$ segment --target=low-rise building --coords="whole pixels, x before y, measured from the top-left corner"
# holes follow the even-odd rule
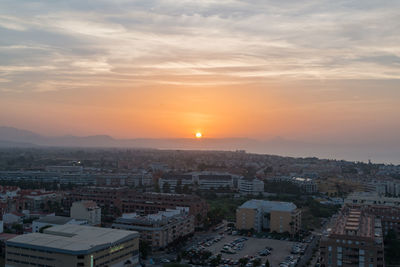
[[[314,179],[308,178],[289,176],[282,176],[278,177],[275,177],[271,179],[272,181],[279,182],[287,182],[292,184],[296,186],[302,190],[303,192],[312,194],[318,192],[318,186]]]
[[[256,195],[260,193],[264,192],[264,182],[258,179],[254,178],[255,179],[239,179],[238,182],[238,189],[241,194],[248,195]]]
[[[164,174],[159,180],[159,186],[162,190],[165,186],[165,184],[168,184],[171,191],[172,192],[176,192],[175,188],[179,183],[182,187],[186,185],[192,187],[194,182],[193,179],[192,175],[188,174]]]
[[[76,220],[70,217],[56,216],[46,216],[39,219],[32,221],[32,232],[39,232],[46,228],[53,226],[69,224],[84,225],[88,224],[87,221],[83,220]]]
[[[46,171],[50,172],[63,173],[68,173],[73,174],[77,173],[78,174],[83,172],[83,167],[81,166],[46,166]]]
[[[75,219],[80,220],[85,220],[91,225],[100,225],[101,223],[101,207],[97,206],[96,202],[89,200],[83,200],[85,201],[81,201],[73,202],[70,211],[70,216]]]
[[[6,241],[6,267],[37,266],[55,266],[60,267],[83,266],[137,266],[139,261],[139,236],[138,232],[78,225],[62,225],[45,229],[42,233],[34,233],[18,236]]]
[[[281,202],[258,200],[253,199],[246,202],[239,207],[236,212],[236,225],[237,229],[249,230],[253,229],[258,232],[265,230],[268,231],[282,233],[287,232],[291,234],[295,234],[301,229],[301,210],[297,209],[296,205],[290,202]]]
[[[135,213],[127,214],[123,214],[123,216],[115,220],[112,226],[113,228],[139,231],[141,239],[149,243],[152,247],[152,249],[158,249],[163,248],[183,237],[190,235],[194,233],[194,217],[188,214],[188,208],[178,208],[173,210],[168,208],[166,211],[161,211],[156,214],[141,216]]]
[[[3,216],[3,220],[4,224],[10,224],[22,222],[25,216],[23,213],[17,212],[9,212],[11,213],[6,213],[1,216]]]
[[[312,179],[310,178],[294,177],[291,180],[292,184],[293,184],[299,187],[303,192],[308,193],[314,193],[318,192],[318,188],[316,182]]]
[[[167,209],[174,209],[177,207],[189,207],[189,214],[195,216],[196,226],[201,226],[208,211],[208,205],[206,201],[195,195],[161,193],[146,192],[144,193],[127,188],[89,187],[83,187],[72,191],[70,191],[63,203],[65,207],[70,207],[74,201],[89,200],[95,201],[100,207],[108,209],[116,215],[118,212],[127,213],[136,213],[144,215],[157,213],[159,211],[164,211]]]
[[[395,206],[400,206],[400,198],[388,197],[383,196],[373,192],[356,192],[349,194],[345,200],[344,201],[345,204],[355,204],[370,205],[374,205]]]
[[[209,190],[228,189],[232,189],[234,186],[233,178],[231,175],[225,174],[201,174],[197,176],[198,189],[203,190]]]

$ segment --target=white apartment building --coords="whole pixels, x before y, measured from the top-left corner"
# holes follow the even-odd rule
[[[396,206],[400,206],[400,198],[387,197],[379,195],[378,193],[370,192],[355,192],[351,194],[344,200],[345,205],[346,204],[356,204],[375,205]]]
[[[256,195],[260,193],[264,192],[264,182],[258,179],[254,178],[255,179],[239,179],[238,182],[238,187],[239,191],[241,194],[250,195]]]
[[[228,188],[232,189],[234,186],[234,179],[238,179],[238,176],[233,175],[228,173],[212,172],[202,171],[204,172],[195,172],[191,173],[193,176],[193,180],[197,183],[200,190],[213,190],[221,188]]]
[[[85,201],[81,201],[73,202],[71,207],[70,214],[71,218],[73,218],[79,220],[85,220],[87,221],[89,225],[100,225],[101,223],[101,209],[94,201],[84,200]]]
[[[313,179],[307,178],[297,177],[293,177],[291,180],[292,183],[297,186],[301,188],[304,192],[309,193],[316,193],[318,190],[317,185]]]

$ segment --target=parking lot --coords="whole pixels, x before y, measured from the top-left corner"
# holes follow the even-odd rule
[[[267,256],[260,256],[263,264],[267,258],[272,266],[279,266],[280,262],[284,261],[287,256],[291,255],[291,250],[292,246],[295,242],[288,241],[263,238],[258,238],[248,237],[246,241],[242,242],[244,247],[240,250],[235,250],[235,254],[222,253],[222,258],[227,259],[238,260],[246,256],[258,256],[258,253],[267,247],[272,248],[271,254]],[[225,244],[229,244],[241,237],[237,236],[226,235],[219,241],[206,248],[207,250],[211,251],[214,255],[219,254],[224,247]]]

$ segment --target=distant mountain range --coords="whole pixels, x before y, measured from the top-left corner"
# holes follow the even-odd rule
[[[81,136],[71,136],[73,135],[51,137],[38,134],[30,131],[9,127],[0,126],[0,147],[69,147],[138,148],[173,149],[214,150],[244,150],[255,153],[272,154],[285,156],[304,157],[308,157],[313,156],[322,158],[366,161],[370,159],[374,162],[379,162],[400,164],[400,144],[394,146],[385,144],[327,144],[303,142],[284,139],[279,137],[267,140],[258,140],[246,138],[223,138],[219,139],[211,138],[204,138],[200,139],[190,138],[162,139],[141,138],[131,139],[116,139],[107,135]]]

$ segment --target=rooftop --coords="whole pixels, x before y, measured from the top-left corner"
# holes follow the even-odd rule
[[[56,216],[46,216],[39,219],[35,220],[37,222],[53,224],[62,225],[67,223],[74,219],[70,217]]]
[[[83,201],[78,201],[73,203],[74,206],[75,203],[79,204],[77,203],[81,203],[84,207],[88,209],[89,208],[98,208],[97,204],[95,204],[97,203],[91,200],[81,200]]]
[[[167,180],[191,180],[193,179],[192,175],[182,174],[166,174],[161,177],[161,178]]]
[[[296,209],[297,209],[296,205],[291,202],[283,202],[269,201],[253,199],[246,202],[239,207],[240,208],[258,209],[262,209],[265,211],[286,211],[290,212]]]
[[[230,175],[222,175],[214,174],[210,174],[208,175],[200,175],[198,176],[199,180],[211,180],[215,181],[224,180],[228,181],[232,180],[232,176]]]
[[[114,246],[140,236],[136,231],[130,231],[79,225],[59,225],[44,230],[44,233],[36,233],[21,235],[7,241],[7,245],[46,250],[60,253],[77,255],[84,254]]]
[[[334,227],[332,230],[332,233],[338,235],[350,235],[362,237],[374,237],[374,232],[373,234],[375,222],[374,217],[360,210],[349,208],[344,208],[338,218]]]

